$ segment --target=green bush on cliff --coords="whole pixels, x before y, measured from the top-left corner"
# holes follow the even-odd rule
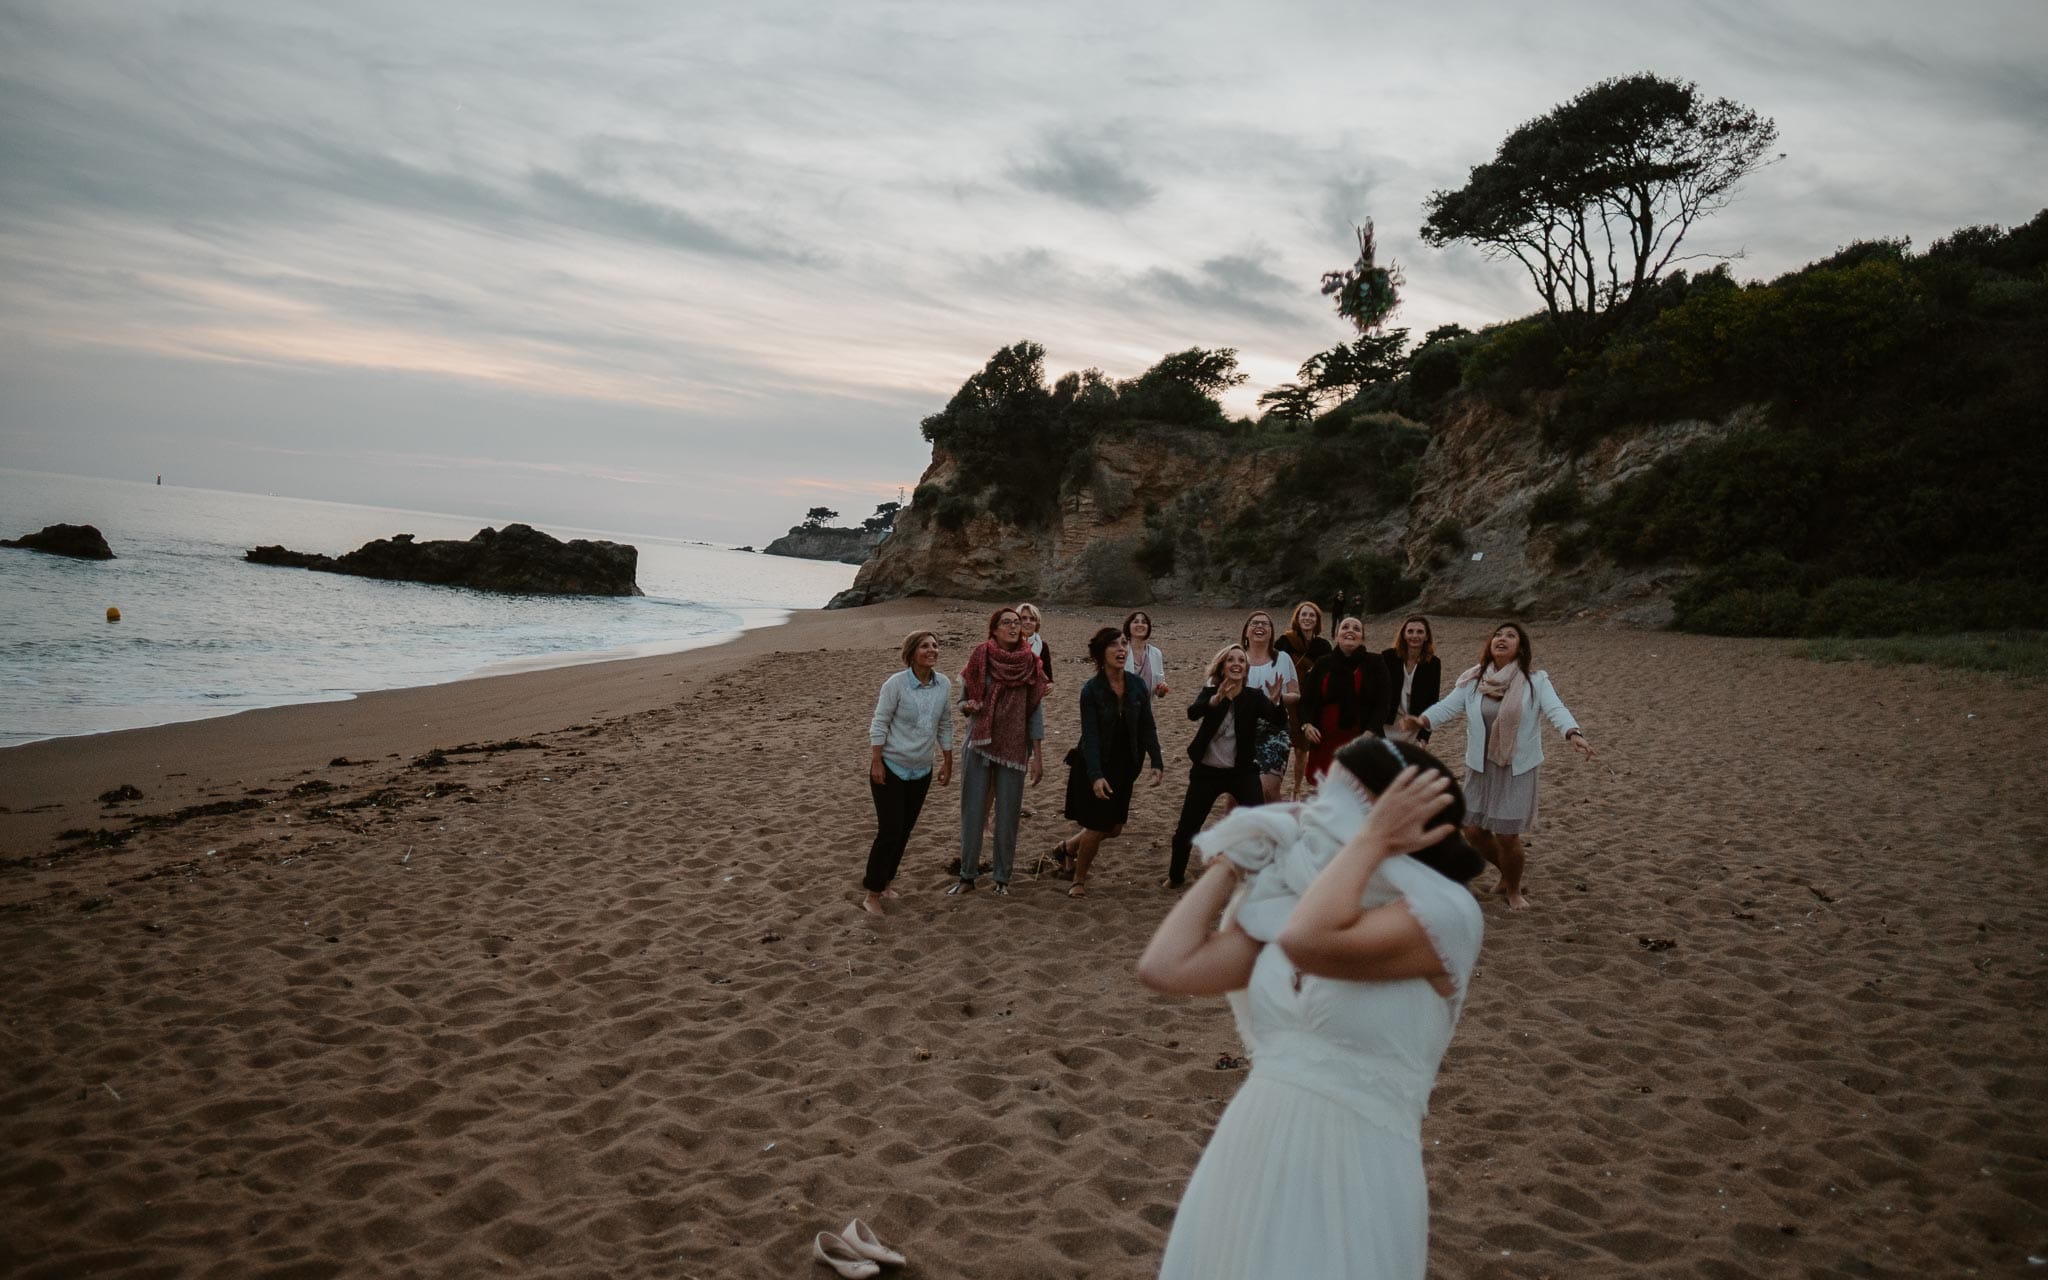
[[[1421,460],[1429,442],[1429,433],[1419,425],[1392,414],[1359,412],[1349,403],[1317,420],[1311,437],[1277,473],[1270,499],[1284,507],[1295,504],[1338,502],[1369,515],[1381,514],[1406,503],[1416,484]]]
[[[1621,427],[1693,416],[1718,417],[1745,403],[1765,409],[1756,426],[1667,458],[1575,512],[1562,492],[1540,495],[1531,523],[1582,515],[1585,524],[1558,543],[1561,564],[1597,548],[1626,566],[1678,560],[1706,570],[1674,599],[1677,626],[1739,634],[1850,635],[2042,625],[2048,617],[2048,525],[2035,513],[2048,473],[2048,210],[2020,229],[1968,228],[1917,257],[1900,241],[1866,241],[1767,284],[1738,285],[1721,272],[1671,282],[1597,350],[1573,354],[1545,433],[1559,446],[1583,450]],[[1467,365],[1467,389],[1488,371],[1518,368],[1511,359],[1481,351]],[[1525,369],[1499,386],[1528,389],[1543,380]]]

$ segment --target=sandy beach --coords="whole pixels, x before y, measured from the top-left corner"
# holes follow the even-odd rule
[[[1171,898],[1156,886],[1186,772],[1184,699],[1240,614],[1164,607],[1153,612],[1175,689],[1161,722],[1168,780],[1139,792],[1129,836],[1105,846],[1088,899],[1028,876],[1032,857],[1061,834],[1059,757],[1073,741],[1086,635],[1120,611],[1050,611],[1057,665],[1046,782],[1028,795],[1015,894],[943,897],[959,793],[934,789],[885,922],[857,909],[871,825],[865,723],[905,630],[935,625],[953,671],[981,635],[986,606],[914,599],[845,613],[808,613],[714,649],[396,692],[0,751],[0,1273],[21,1277],[816,1276],[809,1240],[858,1214],[910,1255],[909,1277],[1149,1277],[1189,1171],[1245,1070],[1223,1002],[1162,998],[1137,986],[1131,965]],[[1423,1134],[1432,1201],[1432,1274],[1443,1277],[1906,1277],[2037,1274],[2048,1251],[2048,814],[2023,766],[2028,727],[2048,721],[2048,689],[1970,674],[1799,661],[1786,643],[1534,625],[1535,651],[1601,754],[1586,764],[1551,740],[1525,914],[1486,896],[1487,944]],[[1491,619],[1440,620],[1447,679],[1476,655]],[[1434,744],[1461,759],[1461,727]]]

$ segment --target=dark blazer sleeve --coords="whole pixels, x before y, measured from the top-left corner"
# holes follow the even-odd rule
[[[1388,719],[1379,712],[1392,706],[1399,696],[1399,685],[1390,680],[1383,663],[1367,661],[1359,664],[1360,675],[1363,682],[1360,703],[1367,716],[1367,722],[1360,727],[1363,732],[1378,734]]]
[[[1153,710],[1153,699],[1141,676],[1129,683],[1138,695],[1133,703],[1138,714],[1134,724],[1137,733],[1137,741],[1150,760],[1153,768],[1163,771],[1164,763]]]
[[[1312,672],[1300,677],[1300,695],[1295,708],[1300,726],[1318,725],[1323,705],[1323,688],[1328,672]]]
[[[1198,692],[1187,713],[1189,719],[1200,722],[1197,732],[1187,748],[1187,754],[1191,761],[1200,762],[1214,733],[1215,728],[1228,704],[1217,706],[1212,701],[1216,689],[1212,686],[1204,685]]]
[[[1287,723],[1285,706],[1269,698],[1261,691],[1249,687],[1237,697],[1237,722],[1236,761],[1240,769],[1255,766],[1258,739],[1257,724],[1262,721],[1277,728],[1284,727]]]
[[[1441,678],[1442,666],[1440,658],[1433,657],[1428,661],[1418,665],[1413,688],[1414,706],[1410,714],[1418,714],[1441,699]],[[1431,730],[1425,729],[1418,734],[1418,739],[1426,743],[1430,738]]]
[[[1286,711],[1284,705],[1269,698],[1261,691],[1248,688],[1246,692],[1256,697],[1256,717],[1276,726],[1284,727],[1286,723]]]
[[[1102,741],[1098,700],[1095,694],[1095,683],[1092,679],[1081,687],[1080,699],[1080,745],[1087,773],[1091,781],[1103,779]]]

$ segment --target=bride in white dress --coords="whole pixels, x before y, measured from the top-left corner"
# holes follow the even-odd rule
[[[1228,996],[1253,1069],[1221,1119],[1185,1191],[1163,1258],[1162,1279],[1423,1280],[1427,1267],[1427,1195],[1419,1130],[1439,1063],[1452,1035],[1480,948],[1483,917],[1466,884],[1485,863],[1457,833],[1463,798],[1442,764],[1417,745],[1367,737],[1348,745],[1310,803],[1242,808],[1197,840],[1208,870],[1160,926],[1139,963],[1139,979],[1160,992]]]

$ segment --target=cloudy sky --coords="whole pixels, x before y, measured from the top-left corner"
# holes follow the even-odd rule
[[[1907,235],[1919,246],[1961,224],[2024,221],[2048,201],[2048,4],[2040,0],[1802,0],[1161,3],[387,0],[0,0],[0,466],[133,478],[756,544],[822,503],[856,518],[916,479],[928,456],[916,426],[1002,343],[1040,340],[1053,373],[1092,365],[1124,377],[1187,345],[1238,347],[1251,381],[1236,409],[1347,333],[1316,288],[1354,253],[1349,224],[1370,216],[1409,278],[1401,324],[1487,323],[1534,308],[1518,268],[1419,244],[1420,202],[1488,157],[1507,130],[1605,76],[1644,70],[1692,80],[1776,118],[1785,156],[1688,242],[1699,251],[1746,252],[1737,274],[1768,277],[1858,238]]]

